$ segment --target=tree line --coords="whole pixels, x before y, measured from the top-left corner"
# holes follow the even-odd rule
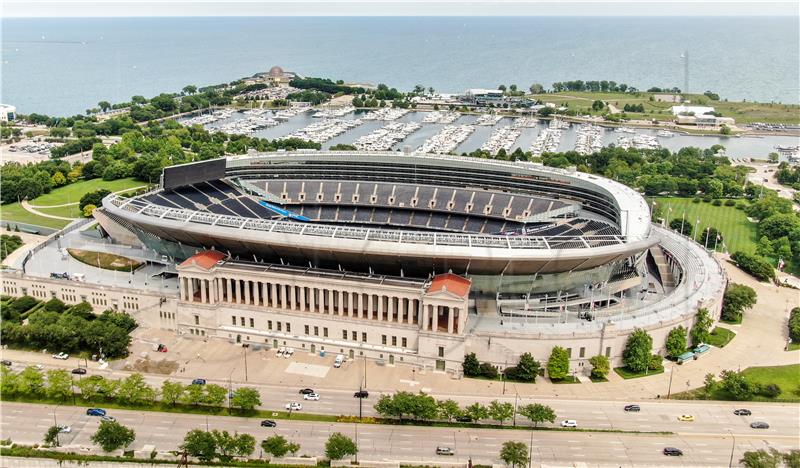
[[[27,295],[6,303],[2,308],[2,324],[0,324],[0,339],[3,343],[13,347],[55,350],[68,353],[83,352],[114,358],[126,356],[131,339],[129,333],[137,327],[135,320],[125,313],[108,310],[96,315],[89,304],[85,302],[69,307],[55,297],[45,304]]]

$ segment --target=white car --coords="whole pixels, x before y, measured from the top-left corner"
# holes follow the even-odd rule
[[[277,352],[277,356],[279,357],[283,356],[286,351],[286,348],[284,347],[280,347]]]
[[[577,422],[576,420],[565,420],[561,422],[561,427],[577,428],[578,427]]]
[[[288,358],[293,355],[294,351],[294,349],[290,347],[285,349],[284,356],[286,358]]]
[[[285,406],[286,410],[293,411],[297,411],[302,410],[302,406],[301,404],[296,402],[291,402],[293,403],[287,403]]]
[[[67,353],[61,352],[60,353],[54,354],[51,356],[55,359],[63,360],[67,360],[69,357],[69,355]]]
[[[60,425],[59,427],[58,425],[59,433],[71,433],[71,427],[67,425]]]
[[[115,422],[117,420],[112,416],[108,415],[104,415],[100,418],[103,420],[111,422]]]
[[[316,393],[309,393],[311,394],[306,394],[303,396],[304,400],[308,400],[319,401],[320,399],[320,395]]]

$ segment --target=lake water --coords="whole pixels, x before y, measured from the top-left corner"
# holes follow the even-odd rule
[[[800,138],[787,136],[747,137],[695,136],[676,133],[674,137],[658,137],[656,129],[636,129],[635,132],[656,136],[662,147],[675,151],[688,146],[692,146],[705,149],[717,144],[724,145],[728,156],[734,158],[754,158],[765,159],[770,152],[775,152],[775,145],[794,146],[800,144]],[[276,126],[256,131],[253,136],[270,139],[281,138],[314,123],[318,123],[320,119],[313,117],[313,111],[300,113]],[[475,131],[456,148],[455,153],[471,152],[481,147],[495,128],[512,124],[513,118],[504,118],[494,126],[475,126]],[[362,124],[321,144],[324,149],[340,143],[351,144],[358,138],[384,126],[389,122],[362,119]],[[446,125],[433,123],[422,123],[422,127],[408,136],[405,140],[392,146],[392,150],[400,150],[407,146],[414,150],[419,148],[426,140],[440,131]],[[511,149],[519,147],[527,151],[542,129],[546,128],[547,121],[540,121],[536,127],[520,129],[522,133]],[[563,131],[558,151],[568,151],[574,149],[578,125],[574,124]],[[618,137],[633,135],[615,133],[613,128],[604,128],[603,139],[604,146],[617,142]],[[397,120],[401,122],[422,122],[426,112],[411,112]],[[244,114],[236,112],[233,116],[205,126],[209,128],[245,118]],[[453,124],[472,124],[477,118],[472,115],[463,115]],[[347,114],[343,119],[361,118],[364,114],[360,112]],[[263,117],[273,117],[273,113],[266,113]]]
[[[535,82],[548,86],[555,81],[608,79],[642,88],[654,86],[683,88],[684,70],[681,54],[687,49],[691,53],[689,91],[713,90],[725,98],[799,103],[800,39],[796,17],[635,18],[544,17],[458,18],[224,18],[174,18],[2,19],[2,83],[0,101],[16,105],[20,113],[73,114],[95,106],[98,101],[122,102],[137,94],[152,96],[161,92],[177,91],[187,84],[205,85],[227,82],[269,69],[273,64],[306,75],[373,83],[384,82],[405,91],[420,83],[442,92],[460,92],[469,87],[492,87],[514,83],[525,89]]]

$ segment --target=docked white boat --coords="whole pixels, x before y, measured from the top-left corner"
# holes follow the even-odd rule
[[[454,150],[475,131],[474,125],[447,125],[441,129],[438,133],[427,140],[420,146],[419,151],[426,153],[430,153],[447,154]]]
[[[422,127],[421,123],[413,122],[390,122],[385,126],[359,138],[353,143],[358,150],[367,151],[384,151],[389,150],[397,143],[402,141],[412,133]]]
[[[504,149],[506,152],[510,151],[512,147],[521,134],[520,130],[511,126],[504,126],[494,130],[487,141],[482,145],[481,150],[494,154],[498,153],[500,149]]]

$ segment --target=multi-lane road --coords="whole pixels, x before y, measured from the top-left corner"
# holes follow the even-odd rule
[[[734,461],[738,460],[744,451],[772,447],[782,450],[797,448],[797,437],[741,430],[735,424],[733,434],[710,434],[682,431],[672,435],[606,433],[592,432],[465,429],[380,425],[352,424],[278,420],[277,428],[262,428],[257,418],[211,417],[168,413],[108,410],[119,422],[136,430],[137,438],[132,448],[139,449],[148,444],[154,445],[157,451],[175,450],[189,430],[197,427],[250,433],[259,440],[276,433],[301,444],[300,454],[323,455],[325,441],[332,432],[339,431],[355,439],[357,435],[360,457],[365,460],[387,459],[432,464],[437,461],[465,461],[470,458],[476,463],[496,463],[503,441],[514,440],[529,443],[533,434],[533,464],[564,464],[581,461],[604,465],[663,465],[728,466],[732,452]],[[72,432],[60,435],[62,446],[92,446],[89,438],[99,425],[99,418],[85,415],[85,408],[11,403],[3,403],[2,433],[17,443],[29,444],[41,442],[44,431],[54,423],[71,425]],[[684,451],[684,457],[667,457],[661,454],[665,446],[679,447]],[[453,458],[434,455],[436,446],[445,446],[456,450]],[[260,454],[258,447],[254,456]]]

